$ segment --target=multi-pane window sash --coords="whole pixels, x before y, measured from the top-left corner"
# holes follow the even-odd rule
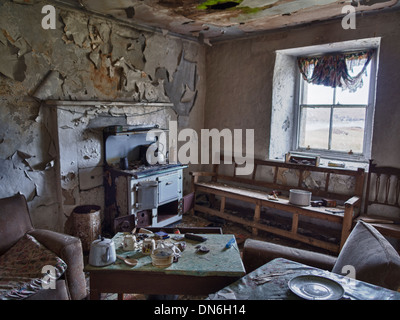
[[[298,65],[303,80],[300,89],[297,148],[301,150],[317,150],[362,155],[365,147],[365,131],[368,126],[367,120],[368,96],[365,101],[357,100],[340,104],[344,97],[337,91],[342,89],[348,92],[354,92],[363,87],[363,77],[366,73],[366,69],[374,54],[374,49],[348,53],[333,53],[321,56],[302,57],[298,58]],[[320,86],[328,94],[323,103],[312,104],[307,101],[307,83],[311,84],[313,91]],[[353,67],[357,67],[358,71],[354,72]]]
[[[360,149],[352,147],[347,148],[338,148],[337,146],[338,144],[333,143],[333,137],[335,128],[334,121],[334,112],[340,109],[345,110],[343,109],[363,110],[364,123],[361,125],[364,130],[366,126],[365,122],[366,118],[366,110],[368,106],[366,105],[314,105],[300,104],[300,116],[299,149],[305,150],[326,151],[344,152],[348,154],[363,154],[364,150],[363,145],[364,133],[360,143]],[[327,140],[325,146],[308,144],[304,132],[305,128],[302,126],[306,126],[304,116],[304,112],[308,109],[326,109],[329,113],[329,120],[327,124]]]

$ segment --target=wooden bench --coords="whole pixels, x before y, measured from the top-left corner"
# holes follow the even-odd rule
[[[370,160],[367,178],[367,184],[364,205],[364,212],[359,218],[366,222],[371,224],[385,236],[400,239],[400,168],[388,167],[380,167],[373,163],[373,160]],[[384,210],[388,211],[386,215],[381,213]],[[397,216],[392,214],[397,212]],[[394,217],[388,218],[389,215]]]
[[[359,212],[363,190],[364,180],[364,169],[353,170],[337,168],[316,167],[270,160],[260,160],[254,159],[254,171],[251,176],[237,176],[235,172],[236,164],[228,164],[213,165],[213,172],[191,172],[192,178],[192,188],[196,195],[203,193],[208,194],[210,198],[210,206],[195,204],[193,210],[213,215],[244,225],[252,227],[253,234],[257,234],[258,229],[281,236],[286,237],[338,253],[351,231],[353,222]],[[340,243],[334,243],[298,233],[299,215],[337,223],[341,225]],[[289,203],[288,197],[280,196],[276,199],[268,194],[273,190],[278,190],[288,194],[289,189],[299,189],[311,191],[314,198],[320,198],[336,199],[342,206],[343,212],[328,212],[326,207],[298,206]],[[273,208],[291,213],[291,229],[287,230],[274,226],[270,226],[260,222],[261,207]],[[227,199],[235,199],[255,206],[254,211],[254,216],[250,219],[228,213],[225,209]],[[214,200],[215,196],[220,198],[219,209]],[[338,187],[348,186],[348,190],[337,191]]]

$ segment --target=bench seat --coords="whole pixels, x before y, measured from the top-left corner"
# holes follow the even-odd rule
[[[212,215],[251,227],[254,235],[261,230],[319,247],[333,252],[338,253],[349,235],[352,227],[353,222],[358,213],[358,209],[361,203],[361,198],[364,176],[364,169],[354,170],[343,170],[313,167],[291,164],[275,161],[256,160],[256,167],[271,166],[277,171],[281,169],[288,170],[300,170],[299,177],[304,178],[307,171],[319,171],[323,174],[326,184],[323,190],[308,190],[319,197],[326,195],[335,196],[329,189],[329,179],[331,175],[338,174],[353,177],[357,191],[353,190],[346,194],[337,195],[343,205],[335,210],[325,207],[297,206],[290,203],[288,197],[280,195],[277,199],[269,195],[267,188],[274,190],[307,189],[302,182],[292,186],[278,182],[276,178],[270,183],[254,179],[255,174],[250,178],[221,175],[218,174],[218,165],[214,166],[214,172],[191,172],[192,178],[192,187],[194,194],[209,194],[211,198],[211,207],[198,204],[194,204],[194,210]],[[298,234],[299,215],[340,224],[341,228],[340,243],[334,243],[318,239],[314,237]],[[291,213],[292,223],[289,230],[267,225],[260,222],[261,207],[267,207]],[[227,199],[235,199],[255,206],[253,219],[249,219],[226,212],[225,207]],[[214,197],[220,197],[219,209],[215,204]],[[200,181],[200,178],[208,178],[212,181]]]

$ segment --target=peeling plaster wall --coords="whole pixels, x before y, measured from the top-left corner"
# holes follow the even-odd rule
[[[117,124],[139,124],[158,123],[164,127],[168,125],[168,120],[178,120],[179,128],[188,127],[198,130],[202,129],[205,95],[205,49],[198,43],[166,35],[144,32],[113,21],[79,12],[56,8],[56,30],[41,28],[43,2],[36,1],[32,4],[21,4],[11,1],[0,0],[0,197],[7,197],[19,192],[26,195],[35,227],[63,231],[66,218],[76,205],[93,204],[104,205],[102,183],[102,148],[101,127]],[[119,101],[136,102],[174,102],[173,108],[124,106],[110,108],[99,105],[89,107],[57,108],[44,105],[39,101],[48,99],[65,100]],[[64,149],[57,159],[59,138],[69,149]],[[184,187],[189,190],[190,183],[187,172]]]

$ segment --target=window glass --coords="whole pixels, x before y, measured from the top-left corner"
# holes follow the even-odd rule
[[[300,126],[299,145],[301,148],[322,149],[328,149],[329,137],[330,109],[331,108],[319,108],[303,107],[301,113],[301,117]]]
[[[348,89],[344,90],[341,87],[333,88],[322,85],[309,84],[302,78],[302,83],[301,102],[300,106],[298,140],[298,147],[302,149],[313,150],[321,150],[359,154],[363,154],[367,115],[367,109],[369,102],[370,78],[371,64],[370,62],[362,78],[363,83],[362,87],[353,92]],[[356,75],[362,70],[362,66],[356,66],[349,70],[350,75]]]
[[[350,150],[354,153],[362,153],[363,149],[366,109],[364,108],[333,108],[332,135],[332,142],[331,149],[337,151],[349,152]]]
[[[334,91],[333,88],[320,85],[310,84],[303,80],[305,84],[304,86],[303,97],[303,104],[315,105],[322,104],[329,104],[329,105],[333,103],[333,95]]]

